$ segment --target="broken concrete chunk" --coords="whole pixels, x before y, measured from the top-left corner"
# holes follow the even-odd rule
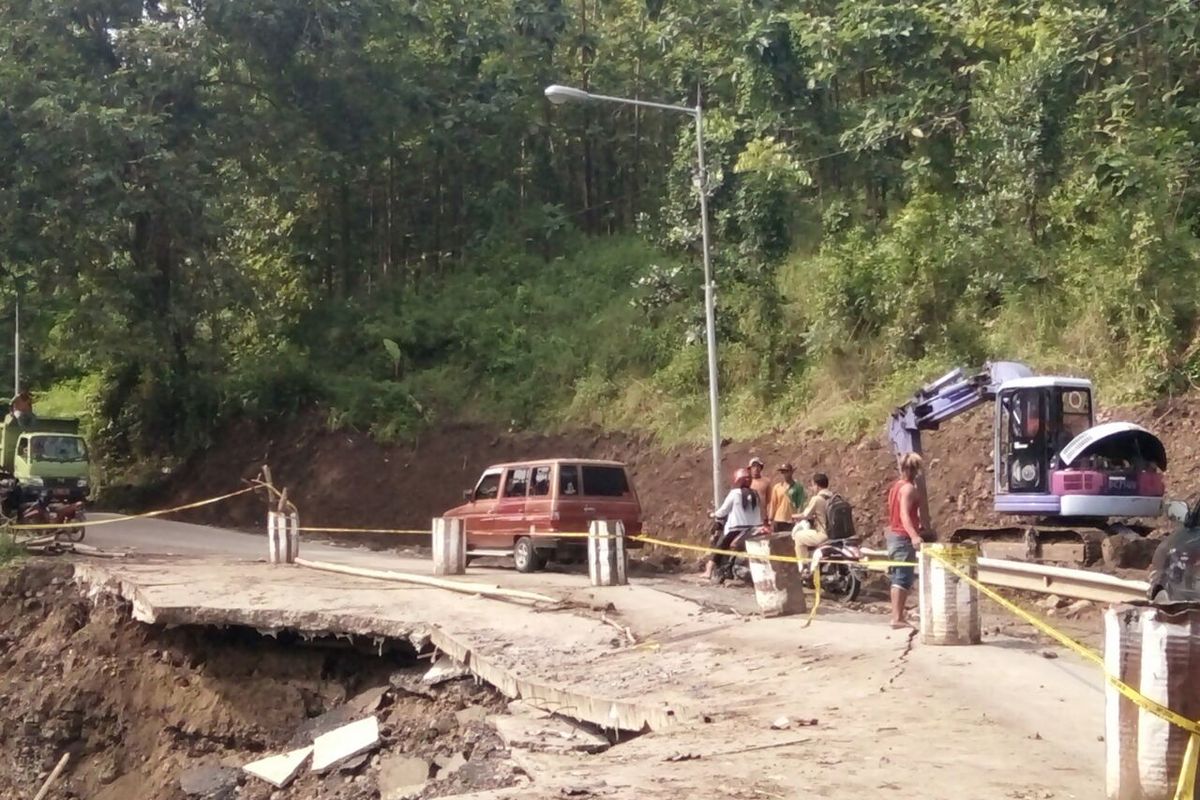
[[[317,737],[341,727],[349,723],[360,715],[354,713],[353,709],[347,705],[340,705],[317,716],[304,720],[297,728],[295,732],[287,743],[289,747],[296,748],[311,744]]]
[[[455,718],[460,726],[465,726],[472,722],[481,722],[485,720],[488,714],[487,708],[477,705],[472,705],[455,712]]]
[[[371,716],[341,727],[319,736],[314,740],[312,770],[318,772],[322,772],[344,760],[368,751],[377,746],[379,742],[379,729],[377,717]]]
[[[791,722],[788,717],[782,716],[777,718],[771,723],[770,728],[774,730],[788,730],[791,726]]]
[[[468,676],[470,672],[466,667],[447,656],[443,655],[436,660],[422,678],[423,682],[429,685],[436,685]]]
[[[424,759],[396,754],[388,754],[381,760],[377,780],[381,800],[404,800],[420,793],[429,777],[430,765]]]
[[[242,769],[249,774],[264,780],[278,788],[285,788],[291,782],[313,750],[312,745],[258,760],[244,765]]]
[[[346,705],[353,709],[356,716],[374,713],[379,707],[384,696],[390,687],[386,686],[379,686],[364,690],[347,701]]]
[[[447,755],[440,755],[434,758],[434,764],[438,769],[437,778],[442,778],[447,777],[462,768],[468,762],[462,753],[457,752]]]
[[[206,800],[232,800],[237,784],[237,771],[229,768],[214,764],[190,768],[181,773],[179,781],[181,790],[190,797],[204,798]]]
[[[421,676],[405,672],[395,672],[389,678],[389,683],[392,688],[414,695],[432,699],[436,696],[430,691],[429,687],[421,682]]]
[[[563,718],[538,719],[524,716],[495,716],[488,719],[507,748],[560,754],[575,753],[598,753],[608,749],[611,743],[605,738],[595,734]]]

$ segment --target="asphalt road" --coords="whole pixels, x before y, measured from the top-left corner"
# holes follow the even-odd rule
[[[267,540],[265,532],[259,534],[158,519],[139,519],[88,527],[83,543],[109,551],[122,552],[130,555],[199,557],[204,556],[220,556],[240,560],[265,560],[267,556]],[[416,559],[427,560],[428,556],[411,547],[388,551],[378,551],[357,547],[343,547],[301,538],[301,553],[305,558],[379,569],[411,568]],[[117,515],[97,513],[89,515],[89,519],[100,520],[113,518]]]

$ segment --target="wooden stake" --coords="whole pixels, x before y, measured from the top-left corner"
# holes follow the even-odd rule
[[[60,759],[55,767],[32,800],[44,800],[48,795],[49,790],[61,774],[65,767],[69,759],[69,752],[65,752]]]

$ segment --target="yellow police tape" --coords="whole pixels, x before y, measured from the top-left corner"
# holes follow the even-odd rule
[[[1107,671],[1102,656],[1006,599],[971,576],[965,571],[937,552],[932,552],[931,556],[936,559],[948,570],[977,589],[986,596],[1013,614],[1077,654],[1099,666],[1107,682],[1128,699],[1143,709],[1191,734],[1182,764],[1181,774],[1176,789],[1175,800],[1194,800],[1193,788],[1196,780],[1200,729],[1200,724],[1189,719],[1145,696]]]
[[[1191,734],[1183,762],[1181,774],[1174,800],[1194,800],[1193,789],[1200,760],[1200,723],[1195,722],[1148,698],[1106,670],[1102,656],[1009,601],[971,576],[957,564],[961,560],[951,553],[931,552],[931,556],[952,572],[1008,611],[1077,654],[1100,667],[1107,682],[1138,706]],[[748,557],[744,550],[738,551],[666,540],[646,535],[625,536],[629,540],[657,546],[709,555],[725,555],[742,558]],[[300,527],[302,532],[348,533],[428,534],[430,530],[320,527]],[[853,561],[828,561],[824,563],[842,563],[868,568],[916,568],[915,562],[872,559]],[[820,573],[819,569],[812,571],[814,601],[804,626],[811,624],[821,604],[822,592]],[[560,539],[589,538],[592,534],[584,532],[530,532],[529,536]],[[805,561],[795,556],[767,554],[753,556],[754,559],[799,564]],[[617,534],[603,538],[617,538]]]
[[[254,491],[258,488],[252,486],[222,495],[170,508],[136,514],[96,520],[70,521],[59,523],[22,524],[5,526],[7,530],[14,531],[51,530],[60,530],[64,528],[85,528],[130,521],[140,519],[157,517],[181,511],[188,510],[212,504]]]

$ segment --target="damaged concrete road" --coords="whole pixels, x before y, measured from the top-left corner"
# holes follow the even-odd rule
[[[116,593],[130,600],[137,618],[157,624],[247,626],[269,633],[291,631],[318,638],[333,634],[367,648],[398,639],[436,648],[509,697],[607,731],[617,745],[593,755],[537,746],[558,736],[549,730],[509,740],[507,750],[532,784],[487,790],[481,797],[544,798],[570,796],[673,798],[684,792],[695,797],[846,796],[877,794],[881,787],[938,798],[1008,798],[1029,789],[1079,797],[1101,796],[1103,789],[1103,694],[1099,673],[1069,656],[1047,662],[1037,643],[998,636],[979,648],[909,648],[908,636],[890,631],[875,615],[823,612],[809,629],[794,616],[767,620],[720,613],[642,585],[593,590],[574,575],[487,571],[488,581],[553,593],[567,602],[553,610],[297,568],[212,560],[80,564],[78,578],[93,594]],[[770,729],[779,717],[820,721],[802,731]],[[631,646],[596,611],[631,628],[639,644]],[[403,569],[428,572],[428,562],[410,560]]]

